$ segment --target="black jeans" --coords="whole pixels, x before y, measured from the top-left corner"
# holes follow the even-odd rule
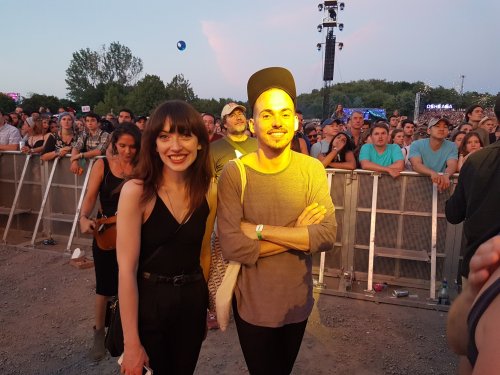
[[[243,320],[238,314],[235,297],[233,297],[233,311],[240,343],[249,372],[253,375],[286,375],[290,374],[299,351],[307,323],[307,318],[304,322],[289,324],[281,327],[275,328],[264,327],[253,325]]]
[[[180,286],[163,283],[157,283],[142,279],[138,279],[139,297],[139,335],[150,361],[150,365],[155,375],[172,374],[193,374],[196,366],[202,342],[205,336],[206,328],[206,313],[208,305],[208,291],[206,283],[203,279]]]

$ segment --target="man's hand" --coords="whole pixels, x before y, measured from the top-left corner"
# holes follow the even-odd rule
[[[444,191],[449,188],[451,184],[450,181],[449,177],[447,174],[443,175],[439,175],[438,173],[434,172],[430,175],[432,182],[437,184],[438,190],[440,192]]]
[[[491,275],[500,265],[500,235],[498,235],[481,244],[470,261],[470,271],[468,277],[468,283],[475,293],[477,294]]]
[[[71,151],[71,147],[66,146],[66,147],[61,148],[59,151],[58,156],[60,157],[64,157],[67,153]]]
[[[319,203],[313,203],[305,208],[298,218],[295,224],[295,227],[301,227],[316,224],[318,224],[322,222],[324,218],[326,213],[326,208],[322,205],[317,204]]]
[[[243,220],[240,224],[240,227],[244,235],[249,238],[253,240],[257,240],[256,228],[256,224],[254,224],[247,222],[243,222]]]
[[[79,174],[79,172],[80,168],[77,160],[76,160],[72,160],[70,166],[70,171],[75,174]],[[71,158],[73,159],[73,157]]]
[[[388,168],[387,171],[388,174],[395,179],[396,178],[400,176],[401,171],[397,170],[398,169]]]

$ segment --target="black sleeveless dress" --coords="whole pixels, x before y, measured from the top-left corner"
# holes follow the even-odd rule
[[[141,247],[139,261],[138,290],[139,294],[138,323],[140,339],[150,359],[150,365],[155,374],[190,374],[194,372],[205,333],[208,302],[208,289],[200,268],[200,254],[209,208],[206,200],[193,212],[189,219],[182,224],[178,223],[158,194],[151,214],[141,228]],[[196,280],[182,285],[158,282],[143,277],[144,272],[166,277],[197,274]]]
[[[96,293],[100,295],[109,296],[117,295],[118,289],[118,266],[116,256],[116,250],[103,251],[97,245],[94,239],[92,248],[93,250],[94,266],[96,278]],[[108,159],[103,158],[104,168],[103,179],[99,189],[99,196],[102,212],[107,217],[115,215],[117,209],[119,198],[119,192],[114,192],[122,183],[124,179],[114,176],[110,169]]]

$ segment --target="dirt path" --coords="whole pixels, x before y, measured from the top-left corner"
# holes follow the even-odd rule
[[[13,249],[0,248],[0,374],[119,374],[115,358],[107,358],[96,365],[85,358],[91,342],[94,286],[94,269],[78,270],[68,265],[68,259],[60,254],[37,250],[26,252]],[[367,302],[321,294],[316,296],[317,303],[311,316],[293,374],[409,374],[413,375],[452,374],[456,371],[456,357],[447,349],[445,335],[446,313],[436,311]],[[226,332],[210,331],[201,351],[196,374],[248,374],[238,342],[234,324]]]

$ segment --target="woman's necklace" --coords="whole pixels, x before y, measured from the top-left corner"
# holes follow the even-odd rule
[[[171,199],[168,191],[165,186],[162,186],[162,188],[165,192],[167,196],[168,202],[172,211],[172,213],[177,222],[181,224],[181,225],[184,224],[183,216],[178,216]],[[185,217],[185,213],[183,212],[182,213]]]

